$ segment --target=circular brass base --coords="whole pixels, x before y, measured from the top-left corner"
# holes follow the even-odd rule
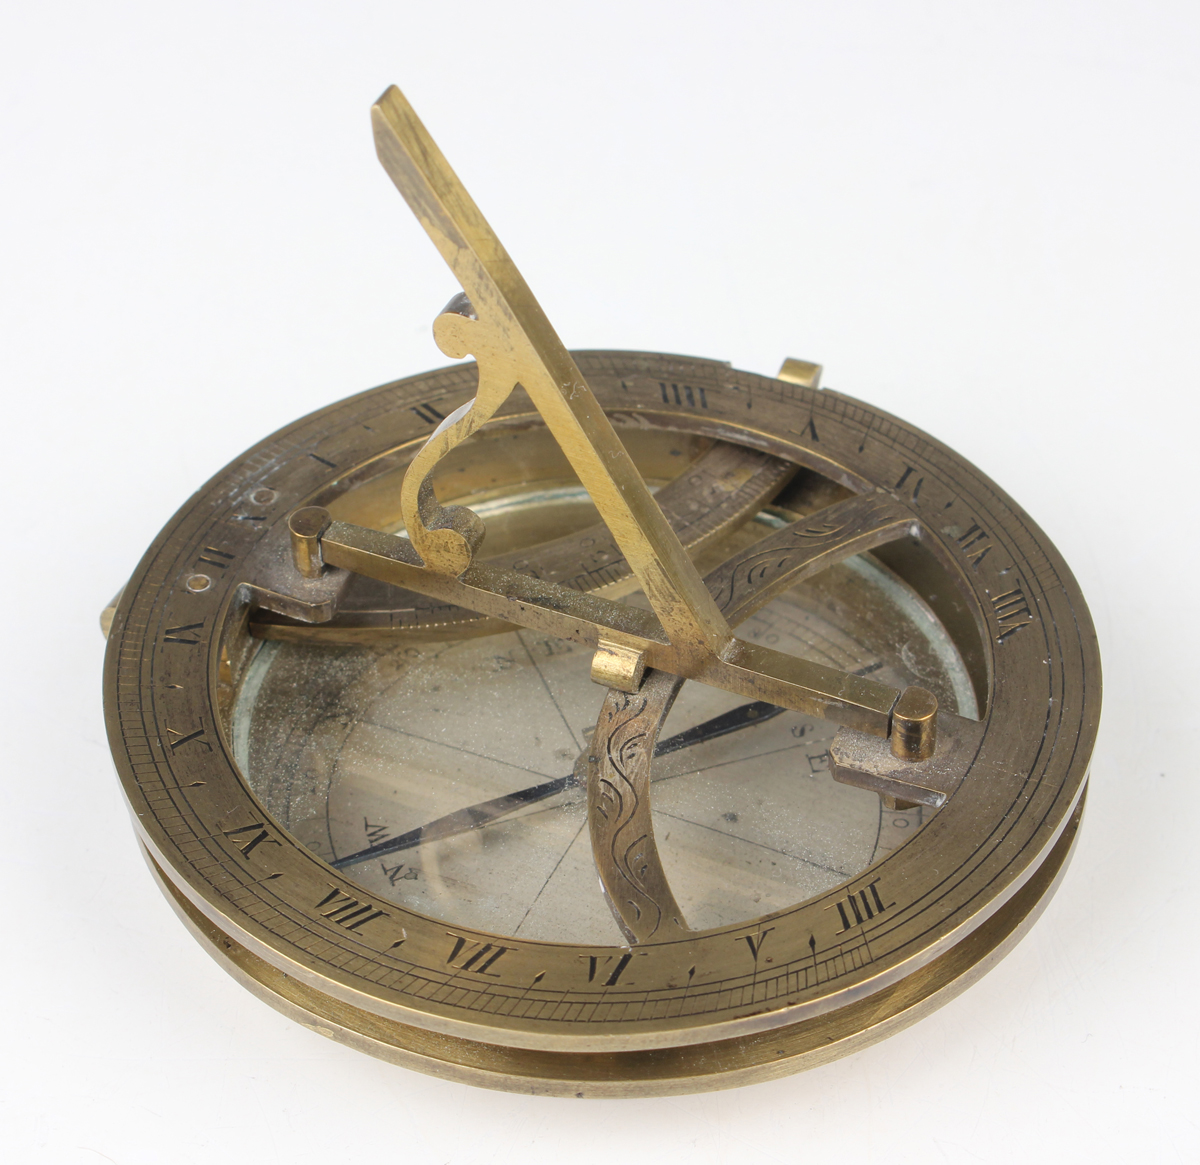
[[[385,1019],[335,999],[282,972],[215,927],[174,886],[143,846],[143,854],[176,912],[214,958],[254,994],[309,1029],[390,1062],[445,1079],[518,1093],[582,1098],[663,1096],[722,1089],[779,1077],[821,1065],[865,1047],[912,1024],[965,990],[1011,950],[1037,919],[1060,882],[1073,851],[1084,806],[1083,796],[1042,864],[1009,901],[959,943],[900,982],[835,1011],[787,1027],[747,1037],[663,1049],[610,1053],[560,1053],[512,1048],[443,1035]]]
[[[568,1096],[645,1096],[700,1091],[780,1076],[851,1052],[915,1021],[976,979],[1022,935],[1053,888],[1070,851],[1099,712],[1100,662],[1086,606],[1065,564],[1023,511],[962,458],[922,433],[846,397],[739,372],[716,362],[642,353],[581,353],[582,372],[632,444],[680,458],[738,444],[803,470],[814,508],[801,533],[851,547],[855,531],[903,533],[874,552],[923,602],[960,653],[980,718],[961,718],[971,739],[934,822],[841,884],[741,923],[691,930],[682,939],[626,945],[505,936],[357,881],[325,859],[255,792],[239,756],[235,703],[257,657],[257,633],[276,635],[287,623],[256,623],[268,610],[304,629],[324,626],[334,594],[296,581],[287,518],[299,506],[321,504],[343,525],[376,532],[396,528],[393,484],[431,424],[427,401],[444,417],[470,400],[479,383],[472,366],[455,366],[381,387],[298,421],[232,463],[173,517],[139,566],[113,620],[105,680],[108,723],[116,762],[137,826],[180,913],[200,940],[250,989],[309,1027],[384,1059],[446,1078],[499,1089]],[[554,461],[532,456],[542,425],[518,401],[496,421],[489,448],[447,487],[446,499],[508,504],[514,485],[538,495],[562,486]],[[350,629],[408,636],[409,625],[370,589],[340,610]],[[510,544],[513,555],[572,530],[544,530],[539,500]],[[434,640],[475,615],[447,613],[436,603],[411,626]],[[310,738],[321,703],[310,701],[298,716],[281,707],[273,721],[298,741]],[[856,600],[837,622],[848,635],[868,614]],[[876,502],[893,516],[879,526]]]

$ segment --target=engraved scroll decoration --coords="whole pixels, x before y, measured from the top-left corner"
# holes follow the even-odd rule
[[[691,931],[664,871],[654,834],[650,801],[651,767],[657,738],[683,681],[664,671],[649,670],[635,696],[610,689],[598,719],[588,759],[588,817],[593,853],[603,889],[621,931],[631,943],[668,941]],[[704,580],[732,627],[743,621],[777,595],[839,561],[917,531],[913,513],[889,497],[863,495],[833,504],[780,530],[710,572]]]

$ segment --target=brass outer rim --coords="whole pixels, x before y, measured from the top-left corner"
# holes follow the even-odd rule
[[[1099,663],[1086,606],[1065,564],[1023,511],[961,457],[910,426],[838,394],[812,391],[691,358],[605,352],[579,354],[580,364],[606,408],[633,425],[664,425],[746,443],[809,465],[854,488],[872,487],[909,500],[987,637],[994,696],[980,761],[988,777],[957,792],[929,830],[838,890],[750,924],[699,934],[691,944],[662,944],[645,951],[642,982],[631,971],[616,989],[579,980],[580,959],[622,960],[623,949],[524,943],[507,965],[554,964],[564,978],[552,993],[443,973],[446,925],[379,903],[386,917],[369,936],[340,932],[312,909],[330,886],[345,894],[364,893],[274,827],[238,776],[215,715],[220,657],[216,629],[238,588],[218,562],[212,585],[196,593],[185,585],[214,543],[235,571],[250,571],[287,510],[332,488],[362,466],[415,439],[420,402],[462,400],[473,392],[471,367],[457,366],[375,389],[296,422],[245,454],[198,492],[155,540],[126,591],[115,617],[106,668],[106,707],[114,756],[137,822],[169,877],[231,934],[245,934],[283,970],[384,1018],[413,1020],[429,1032],[542,1048],[666,1049],[793,1023],[797,1016],[840,1010],[954,948],[1026,883],[1068,821],[1082,787],[1099,716]],[[896,911],[846,941],[835,940],[828,922],[837,895],[857,888],[867,875],[888,877]],[[780,966],[737,972],[731,954],[756,927],[774,927]],[[1016,580],[1024,587],[1031,622],[1015,631],[996,619],[995,590]],[[236,522],[238,506],[264,486],[280,489],[280,506],[257,527]],[[677,986],[690,961],[700,965],[707,950],[720,963],[707,998]],[[209,637],[197,651],[166,649],[163,632],[193,620]],[[271,837],[248,862],[228,833],[260,819]],[[685,380],[706,410],[669,407],[668,388]],[[970,844],[954,849],[950,826],[979,820]],[[810,976],[804,965],[809,930],[821,934]],[[412,994],[407,967],[421,969],[430,990]],[[516,992],[542,1009],[505,1012]],[[467,941],[485,943],[499,937],[462,929]],[[194,725],[210,734],[191,745]]]
[[[244,951],[247,964],[265,968],[254,977],[264,984],[281,975],[292,987],[282,995],[319,1001],[318,1013],[355,1017],[362,1032],[382,1023],[382,1032],[424,1032],[452,1047],[509,1048],[515,1053],[594,1056],[657,1054],[689,1047],[736,1044],[739,1038],[755,1038],[785,1030],[804,1030],[831,1017],[856,1014],[852,1009],[867,1000],[901,990],[904,983],[923,974],[927,966],[956,952],[971,951],[971,936],[1003,913],[1031,885],[1040,886],[1039,876],[1069,833],[1072,850],[1087,789],[1086,777],[1070,815],[1059,827],[1035,862],[1030,864],[1005,898],[997,898],[975,913],[958,930],[919,952],[918,956],[847,990],[831,993],[809,1005],[788,1009],[790,1024],[781,1025],[780,1012],[766,1010],[755,1016],[668,1033],[656,1032],[636,1042],[620,1036],[547,1038],[505,1028],[446,1023],[439,1015],[424,1014],[412,1008],[392,1006],[288,958],[219,911],[185,881],[170,878],[165,858],[135,816],[134,826],[141,849],[157,881],[197,937],[219,933],[222,942],[211,953],[219,955],[223,949]],[[722,935],[741,928],[724,927],[705,933]],[[340,1031],[354,1032],[354,1025],[336,1024],[335,1036]],[[381,1039],[377,1056],[394,1040]],[[413,1037],[405,1035],[396,1045],[404,1048]],[[1047,895],[1052,894],[1059,882],[1050,880]]]
[[[1033,926],[1058,888],[1074,854],[1086,801],[1086,789],[1060,837],[1027,883],[983,924],[905,979],[869,997],[823,1015],[765,1033],[672,1048],[616,1053],[545,1052],[433,1034],[423,1029],[384,1019],[324,994],[287,975],[222,932],[184,897],[143,845],[142,854],[175,912],[214,960],[257,997],[310,1030],[394,1064],[443,1079],[507,1092],[570,1098],[622,1098],[679,1095],[737,1087],[812,1069],[863,1049],[909,1027],[962,993],[1005,957]]]

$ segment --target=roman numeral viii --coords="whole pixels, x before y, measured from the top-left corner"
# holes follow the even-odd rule
[[[379,918],[388,916],[383,910],[376,909],[370,903],[364,904],[335,888],[315,906],[323,917],[348,930],[356,932],[367,923]]]
[[[1002,643],[1033,622],[1033,616],[1022,590],[1018,587],[991,598],[991,604],[999,625],[998,642]]]

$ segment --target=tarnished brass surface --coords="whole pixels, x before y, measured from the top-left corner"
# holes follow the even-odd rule
[[[1069,571],[1022,511],[958,456],[901,423],[834,394],[807,392],[715,363],[671,357],[596,353],[577,356],[601,402],[623,422],[642,416],[729,440],[740,431],[757,444],[769,432],[769,452],[904,507],[912,494],[894,486],[917,460],[921,544],[972,612],[979,630],[984,702],[978,742],[939,814],[936,834],[924,831],[843,888],[753,922],[666,943],[642,943],[620,976],[587,977],[591,959],[615,969],[628,951],[516,941],[468,927],[454,930],[464,941],[507,948],[485,977],[448,967],[448,926],[373,898],[270,822],[235,764],[217,698],[222,658],[233,660],[235,681],[254,642],[245,632],[255,591],[243,583],[290,562],[289,512],[384,451],[408,443],[423,424],[410,405],[470,399],[474,385],[469,365],[396,383],[290,427],[217,475],[168,525],[130,581],[114,618],[106,672],[107,707],[115,756],[142,836],[181,894],[234,940],[323,995],[412,1026],[511,1047],[602,1049],[679,1046],[787,1024],[904,977],[961,940],[1018,890],[1041,864],[1082,791],[1098,710],[1098,664],[1085,610]],[[843,934],[837,906],[874,884],[888,910]],[[317,906],[333,891],[370,908],[371,921],[349,932]],[[659,385],[666,378],[704,388],[708,409],[664,411]],[[187,586],[208,546],[228,554],[229,567],[202,593]],[[267,483],[280,498],[273,507],[249,499]],[[244,855],[250,825],[267,838]],[[754,399],[753,427],[742,427],[747,397]],[[1010,597],[1017,588],[1025,598],[1018,616]]]
[[[636,447],[643,474],[652,480],[685,467],[687,472],[663,483],[654,498],[690,555],[701,556],[769,503],[795,474],[797,466],[759,451],[722,442],[677,439],[681,434],[640,430],[623,434]],[[320,622],[300,622],[261,608],[253,614],[251,632],[265,639],[342,644],[378,642],[383,635],[407,642],[494,633],[504,627],[504,622],[397,587],[376,585],[365,576],[348,575],[340,581],[336,613],[322,615]],[[513,548],[501,554],[493,550],[499,522],[514,523],[512,507],[489,522],[483,561],[489,565],[527,573],[535,557],[540,580],[617,599],[637,588],[637,580],[607,527],[600,521],[530,547],[519,533]],[[510,482],[507,500],[515,493],[526,498],[518,513],[537,513],[544,523],[546,507],[535,504],[540,493],[576,484],[568,463],[546,431],[516,420],[510,431],[520,442],[524,495]],[[378,529],[403,528],[398,504],[400,485],[387,457],[370,481],[371,504],[360,501],[361,488],[331,499],[333,517]],[[474,485],[490,480],[479,468],[500,461],[510,467],[518,450],[502,438],[481,449],[478,440],[456,460],[455,473],[470,469]],[[468,491],[472,505],[491,505],[496,501],[494,488]],[[673,439],[672,446],[701,445],[702,452],[691,461],[685,448],[664,448],[662,438]]]
[[[139,837],[174,906],[203,943],[256,993],[316,1030],[403,1065],[486,1086],[553,1095],[654,1095],[730,1086],[821,1063],[904,1026],[970,982],[1016,941],[1058,883],[1077,830],[1100,705],[1100,663],[1085,602],[1061,557],[1024,511],[968,462],[921,431],[847,396],[817,389],[819,366],[790,360],[777,380],[702,359],[645,353],[565,351],[511,262],[398,92],[390,89],[373,111],[382,162],[466,290],[435,325],[442,350],[479,359],[385,385],[292,423],[231,463],[183,505],[150,547],[110,614],[104,697],[111,745]],[[403,675],[432,709],[489,704],[496,725],[521,722],[521,687],[504,680],[511,660],[498,655],[483,691],[433,685],[427,693],[406,658],[482,643],[516,626],[541,630],[549,655],[582,643],[589,665],[572,748],[555,754],[558,777],[518,758],[509,785],[466,796],[393,831],[363,820],[364,842],[300,841],[250,785],[243,716],[282,646],[329,684],[331,651],[374,662],[377,692]],[[688,925],[695,887],[678,882],[651,817],[655,766],[662,751],[720,737],[734,751],[785,707],[844,725],[803,776],[813,787],[893,807],[901,837],[807,892],[709,924]],[[586,834],[617,933],[612,942],[552,940],[480,927],[478,912],[416,909],[375,866],[383,858],[481,839],[518,820],[517,841],[554,828],[529,809],[586,794]],[[800,592],[811,601],[795,608],[797,626],[819,609],[813,633],[873,645],[861,665],[820,663],[731,632]],[[307,719],[305,669],[298,665],[292,722],[278,724],[303,762],[307,736],[391,729],[367,723],[350,677],[318,721]],[[681,676],[752,699],[660,741],[667,715],[694,691]],[[921,627],[951,644],[961,683],[926,665]],[[538,472],[503,451],[506,434],[548,452]],[[442,718],[412,748],[445,750],[457,720]],[[849,569],[874,553],[867,572],[910,613],[893,624],[881,589]],[[466,789],[489,756],[461,753],[453,773]],[[786,785],[796,752],[752,770]],[[386,792],[409,777],[403,762],[370,774]],[[446,465],[467,467],[456,490]]]
[[[898,984],[816,1019],[759,1035],[727,1039],[716,1044],[612,1053],[543,1052],[474,1042],[392,1022],[316,991],[231,940],[183,896],[148,853],[147,862],[174,909],[207,952],[255,995],[310,1030],[406,1068],[476,1086],[537,1095],[582,1098],[616,1098],[676,1095],[751,1084],[812,1068],[860,1050],[910,1026],[969,987],[1010,951],[1038,918],[1069,866],[1084,808],[1081,801],[1056,845],[1028,883],[969,937]]]
[[[813,389],[819,388],[823,369],[821,365],[795,358],[789,357],[784,360],[777,375],[778,379]]]
[[[707,656],[723,648],[729,634],[692,564],[588,386],[513,263],[399,90],[392,85],[372,109],[376,146],[382,164],[456,276],[465,294],[454,299],[435,323],[434,335],[442,351],[453,358],[476,357],[480,374],[475,399],[442,419],[406,474],[402,495],[404,518],[424,572],[455,577],[471,564],[483,527],[469,510],[440,508],[428,477],[439,460],[493,416],[519,383],[526,390],[595,503],[676,648],[687,655]]]

